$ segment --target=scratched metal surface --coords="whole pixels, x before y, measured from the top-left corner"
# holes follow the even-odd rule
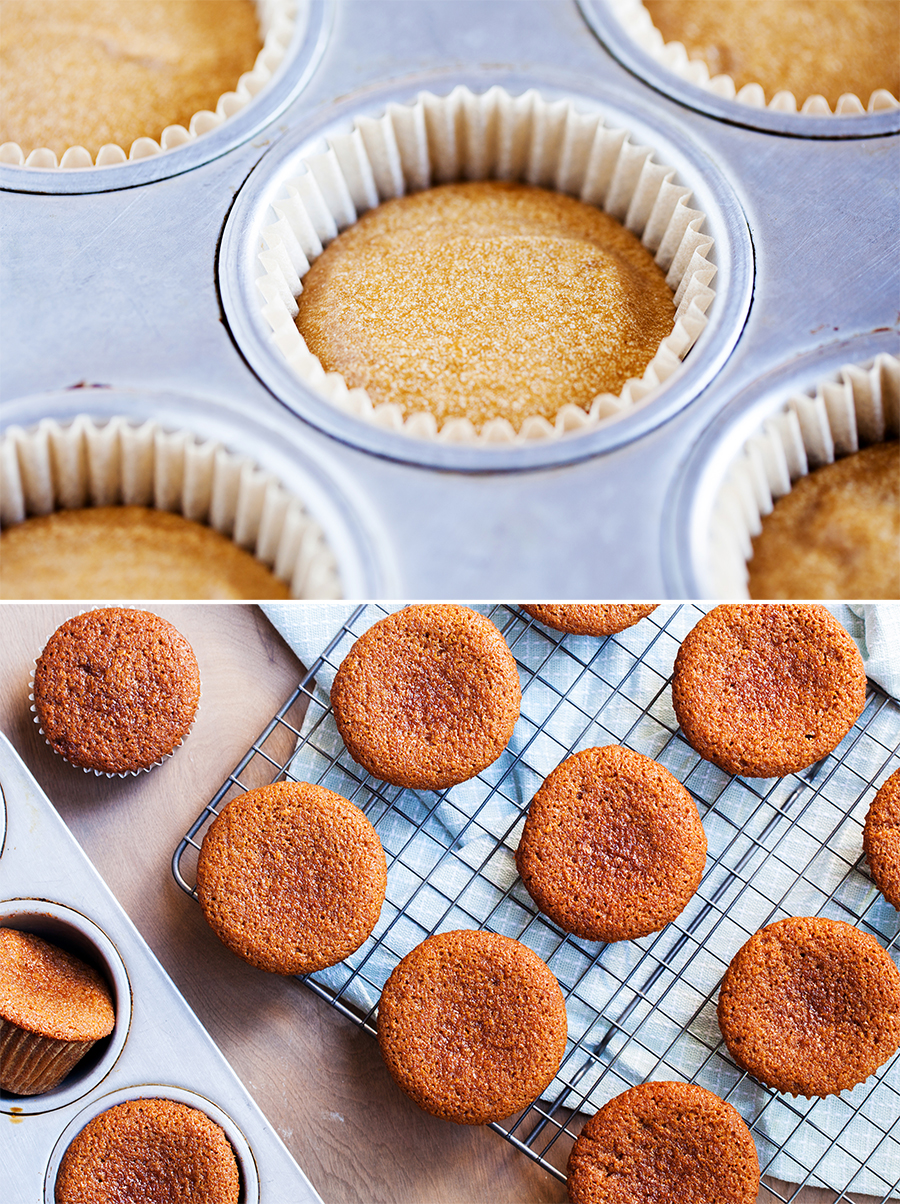
[[[140,165],[110,192],[52,194],[60,173],[0,169],[6,249],[0,279],[4,355],[0,420],[35,421],[61,404],[60,391],[81,382],[189,399],[175,407],[191,425],[191,398],[229,405],[262,422],[288,423],[307,457],[334,465],[336,490],[351,482],[360,522],[386,534],[368,547],[375,568],[356,567],[362,595],[638,597],[692,596],[696,508],[680,502],[685,463],[713,427],[740,419],[759,381],[804,358],[825,371],[897,344],[900,143],[897,114],[814,121],[815,138],[739,125],[688,106],[624,66],[603,44],[586,19],[598,5],[564,0],[481,0],[477,4],[422,0],[352,0],[332,6],[322,1],[309,9],[319,29],[296,69],[310,78],[273,118],[245,140],[174,176],[140,182]],[[491,452],[482,460],[461,449],[429,449],[337,416],[309,394],[261,380],[251,349],[243,353],[223,312],[219,289],[241,286],[241,263],[219,258],[220,248],[237,245],[228,214],[250,205],[270,161],[380,97],[449,88],[463,77],[487,82],[499,78],[605,102],[678,151],[690,183],[709,190],[736,285],[713,304],[723,331],[719,361],[712,366],[697,346],[656,401],[608,431],[550,447]]]

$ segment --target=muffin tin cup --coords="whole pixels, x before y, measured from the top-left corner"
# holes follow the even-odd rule
[[[379,454],[430,466],[463,469],[523,468],[574,460],[630,440],[686,405],[725,361],[740,333],[749,303],[754,269],[749,234],[737,197],[698,146],[636,106],[626,110],[593,88],[499,72],[423,76],[345,100],[271,150],[244,186],[226,225],[218,266],[224,307],[236,342],[254,369],[283,403],[335,436]],[[338,373],[326,373],[306,350],[292,320],[293,300],[309,257],[362,211],[390,195],[456,179],[498,177],[525,180],[600,200],[653,248],[677,285],[686,329],[676,324],[671,350],[662,350],[642,381],[630,381],[621,398],[599,397],[589,418],[580,407],[566,406],[555,426],[530,418],[516,436],[509,425],[495,419],[480,439],[466,420],[448,421],[438,434],[434,422],[420,415],[403,420],[397,406],[372,407],[361,390],[348,390]],[[484,111],[496,95],[501,113],[499,131]],[[686,228],[678,257],[679,223]]]
[[[239,1204],[260,1204],[260,1185],[258,1169],[252,1150],[244,1134],[229,1114],[211,1100],[193,1091],[171,1084],[147,1083],[125,1087],[95,1099],[72,1119],[60,1135],[49,1159],[44,1186],[44,1204],[55,1204],[55,1186],[61,1162],[71,1142],[88,1123],[107,1110],[130,1100],[147,1099],[166,1099],[187,1105],[203,1113],[223,1130],[235,1154],[241,1181]]]
[[[264,0],[260,4],[265,25],[272,24],[273,8],[278,27],[271,31],[252,71],[243,75],[235,90],[222,95],[215,112],[205,111],[195,115],[188,131],[179,126],[168,127],[163,136],[164,146],[150,138],[139,138],[130,149],[131,158],[125,161],[109,152],[110,161],[102,165],[82,165],[83,155],[67,151],[69,162],[56,168],[49,161],[56,156],[32,152],[27,156],[13,143],[4,144],[0,156],[0,188],[22,192],[75,194],[109,191],[145,184],[187,172],[222,155],[250,139],[278,116],[305,89],[324,52],[333,19],[333,0],[287,0],[276,3]]]
[[[881,136],[900,131],[900,106],[890,93],[845,101],[839,113],[832,113],[826,104],[804,106],[804,98],[793,98],[790,93],[780,93],[767,104],[760,85],[748,85],[735,95],[734,81],[725,75],[711,78],[704,63],[688,59],[681,43],[664,44],[639,0],[576,0],[588,25],[623,66],[660,92],[693,109],[723,121],[771,133],[808,138],[841,139]],[[864,107],[873,103],[884,107]]]
[[[40,937],[79,957],[99,971],[112,991],[116,1017],[113,1032],[93,1045],[57,1087],[37,1095],[18,1095],[5,1091],[0,1092],[0,1112],[15,1116],[55,1111],[83,1097],[104,1080],[118,1059],[128,1037],[132,1012],[132,995],[130,981],[119,950],[107,934],[92,920],[74,909],[49,900],[37,899],[9,899],[0,902],[0,927],[14,928]]]
[[[0,492],[0,518],[5,526],[58,509],[95,505],[135,504],[178,512],[190,519],[206,523],[252,553],[290,587],[292,597],[325,598],[364,596],[387,587],[392,578],[389,554],[369,508],[350,483],[319,454],[314,458],[300,445],[296,428],[286,432],[224,406],[171,395],[140,394],[125,390],[92,390],[89,394],[68,392],[21,399],[4,407],[4,429],[0,442],[3,482]]]
[[[747,598],[747,563],[752,553],[751,537],[759,533],[762,516],[770,512],[776,498],[789,492],[793,482],[813,469],[868,444],[897,438],[900,419],[900,349],[895,333],[882,332],[827,346],[777,368],[755,381],[728,405],[701,438],[674,478],[662,534],[662,550],[666,583],[670,596]]]

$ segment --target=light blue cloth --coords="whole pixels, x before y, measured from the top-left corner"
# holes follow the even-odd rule
[[[480,776],[440,794],[383,787],[352,763],[326,710],[334,666],[321,669],[306,725],[318,724],[314,742],[302,743],[291,775],[317,781],[353,799],[373,820],[389,859],[387,900],[373,938],[345,963],[312,977],[356,1007],[374,1009],[384,982],[398,960],[432,931],[480,927],[521,939],[546,960],[566,994],[570,1044],[565,1061],[544,1099],[589,1113],[626,1087],[648,1079],[690,1079],[729,1099],[752,1127],[764,1172],[789,1181],[837,1188],[884,1196],[900,1175],[899,1058],[882,1075],[838,1096],[812,1102],[771,1092],[737,1070],[721,1043],[715,1012],[716,990],[727,963],[752,932],[783,915],[821,915],[847,920],[874,934],[898,958],[898,916],[870,882],[861,859],[861,826],[875,789],[900,763],[900,707],[871,700],[857,728],[817,767],[782,780],[734,779],[700,758],[677,734],[668,681],[680,641],[707,607],[662,605],[643,622],[607,640],[561,635],[532,622],[515,608],[476,606],[503,628],[519,664],[523,687],[522,713],[508,750]],[[603,946],[566,936],[537,913],[517,875],[514,854],[529,801],[545,776],[575,750],[619,741],[659,760],[690,789],[699,805],[709,844],[709,858],[702,886],[680,918],[655,936]],[[832,608],[859,645],[869,676],[893,696],[900,696],[900,604]],[[310,666],[354,609],[346,604],[266,604],[265,611],[305,665]],[[355,638],[392,607],[368,606],[334,652],[336,665]]]

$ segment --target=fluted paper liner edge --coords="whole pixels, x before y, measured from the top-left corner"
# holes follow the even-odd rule
[[[533,442],[591,430],[643,401],[674,372],[707,324],[706,312],[715,296],[710,284],[717,268],[709,260],[715,241],[702,230],[706,214],[688,205],[692,190],[676,181],[676,169],[653,162],[654,149],[632,143],[627,130],[606,127],[600,113],[579,113],[568,100],[547,101],[532,89],[515,98],[498,85],[479,95],[460,85],[444,98],[423,91],[413,104],[389,103],[382,117],[357,117],[352,132],[330,138],[327,151],[306,157],[303,174],[285,180],[260,233],[266,249],[259,253],[261,312],[272,331],[272,342],[302,382],[342,411],[382,427],[420,438],[484,446]],[[437,184],[486,178],[517,180],[565,192],[600,207],[623,223],[654,255],[676,297],[675,324],[640,379],[631,378],[618,396],[601,393],[587,410],[571,402],[560,408],[553,424],[538,415],[527,416],[518,432],[506,418],[491,419],[479,433],[468,419],[450,419],[439,429],[432,414],[417,412],[404,417],[403,408],[393,403],[373,404],[364,389],[348,387],[341,373],[327,372],[309,350],[295,323],[301,279],[329,241],[382,201]]]
[[[721,481],[709,520],[708,543],[712,597],[748,598],[748,562],[752,557],[752,538],[761,532],[763,516],[770,514],[777,499],[790,491],[794,482],[814,469],[858,450],[862,446],[897,438],[900,431],[900,358],[884,353],[861,365],[848,364],[817,384],[813,392],[791,394],[778,412],[765,419],[732,461]]]
[[[654,60],[683,79],[723,99],[760,109],[813,116],[856,116],[900,107],[900,101],[887,89],[875,89],[864,106],[862,99],[850,92],[840,96],[833,113],[824,95],[815,94],[800,98],[788,89],[777,91],[767,103],[762,84],[749,83],[738,89],[733,78],[725,73],[710,76],[708,64],[700,58],[690,58],[684,45],[679,41],[665,42],[641,0],[606,0],[609,9],[629,36]]]
[[[277,578],[288,583],[293,598],[329,599],[342,597],[336,558],[322,530],[301,499],[288,491],[273,474],[213,441],[203,441],[187,430],[168,431],[152,420],[137,425],[122,416],[100,423],[82,414],[66,425],[46,418],[29,430],[12,425],[0,440],[0,524],[7,526],[60,509],[107,505],[137,505],[180,513],[186,518],[209,525],[266,564]]]
[[[263,43],[251,70],[241,75],[233,91],[226,92],[218,100],[215,111],[203,110],[193,115],[187,128],[181,125],[170,125],[163,130],[158,141],[149,137],[139,137],[132,143],[128,155],[120,145],[109,143],[100,148],[94,161],[86,148],[78,146],[69,147],[58,161],[56,152],[44,147],[27,150],[14,141],[0,145],[0,163],[12,166],[22,166],[46,169],[67,169],[110,166],[147,158],[192,142],[202,135],[218,127],[245,107],[269,82],[282,62],[293,35],[296,21],[298,0],[254,0],[258,11],[260,36]]]

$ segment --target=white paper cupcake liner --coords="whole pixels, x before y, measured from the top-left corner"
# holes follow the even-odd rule
[[[188,431],[167,431],[151,420],[137,426],[120,416],[101,424],[84,415],[65,425],[48,418],[29,431],[12,425],[0,440],[0,524],[6,526],[60,509],[107,505],[137,505],[180,513],[186,518],[205,523],[251,553],[289,586],[293,598],[331,599],[343,596],[335,555],[318,523],[310,516],[301,499],[289,493],[273,475],[215,442],[203,442]]]
[[[100,148],[94,161],[84,146],[69,147],[59,160],[54,151],[44,147],[27,149],[12,141],[0,145],[0,164],[46,169],[59,168],[66,169],[109,166],[147,158],[183,145],[220,126],[246,106],[268,83],[282,62],[294,32],[298,0],[254,0],[258,11],[260,37],[263,43],[252,70],[241,75],[233,91],[226,92],[218,100],[215,111],[202,110],[194,114],[187,129],[181,125],[170,125],[163,130],[158,141],[149,137],[139,137],[132,143],[128,154],[120,145],[109,143]]]
[[[497,85],[480,96],[460,85],[444,98],[423,91],[413,104],[390,103],[381,118],[358,116],[350,133],[329,139],[327,151],[307,156],[304,173],[284,182],[281,198],[273,202],[274,218],[260,232],[266,249],[259,253],[262,312],[272,330],[273,342],[300,380],[343,412],[409,436],[485,446],[552,439],[593,429],[648,398],[675,370],[707,325],[706,312],[713,300],[713,238],[702,230],[706,214],[689,206],[691,190],[676,180],[676,169],[654,162],[652,148],[633,144],[626,130],[607,127],[598,113],[581,113],[567,100],[548,101],[533,89],[516,98]],[[301,279],[325,246],[364,212],[393,197],[443,183],[486,178],[521,181],[568,193],[605,210],[624,224],[653,253],[675,295],[676,323],[641,377],[629,380],[619,395],[599,394],[588,409],[572,403],[562,406],[553,424],[536,414],[525,419],[518,433],[505,418],[490,419],[479,432],[468,419],[449,419],[440,429],[431,413],[407,414],[393,402],[374,405],[363,388],[349,388],[339,372],[327,372],[308,348],[295,323]]]
[[[791,491],[794,482],[814,469],[858,450],[862,446],[898,438],[900,431],[900,358],[882,353],[869,363],[843,366],[808,394],[796,393],[787,398],[782,409],[765,420],[733,459],[719,487],[709,523],[710,562],[713,573],[711,597],[748,598],[748,562],[752,556],[752,538],[762,530],[762,517],[772,512],[775,500]]]
[[[686,81],[702,88],[725,100],[731,100],[756,108],[767,108],[775,112],[796,113],[813,116],[855,116],[900,107],[900,101],[886,89],[877,89],[870,94],[866,106],[856,94],[846,93],[839,98],[833,113],[826,98],[820,94],[798,99],[790,90],[777,91],[767,103],[764,88],[758,83],[749,83],[738,89],[733,78],[726,74],[710,75],[706,62],[698,58],[690,58],[682,42],[665,42],[641,0],[605,0],[609,8],[624,29],[639,46],[657,62]]]

